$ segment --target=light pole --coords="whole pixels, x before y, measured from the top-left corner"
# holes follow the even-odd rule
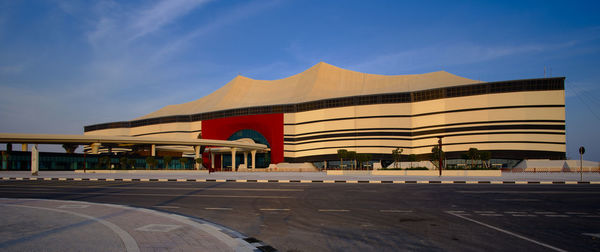
[[[442,176],[442,162],[443,164],[442,157],[442,136],[438,136],[438,150],[439,172],[439,176]]]
[[[585,149],[582,145],[579,149],[580,159],[580,181],[582,181],[582,157],[585,152]]]

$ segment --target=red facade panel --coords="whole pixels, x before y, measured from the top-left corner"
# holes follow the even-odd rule
[[[277,164],[284,161],[283,148],[283,114],[268,114],[230,117],[202,121],[202,138],[209,139],[227,140],[233,134],[240,130],[247,129],[255,130],[264,136],[269,143],[271,150],[271,163]]]

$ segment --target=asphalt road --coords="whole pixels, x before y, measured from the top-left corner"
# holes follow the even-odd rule
[[[370,184],[277,183],[157,182],[93,182],[59,181],[0,181],[0,197],[37,198],[71,200],[119,204],[156,209],[200,218],[223,225],[263,241],[281,251],[530,251],[600,251],[600,185],[528,185]]]

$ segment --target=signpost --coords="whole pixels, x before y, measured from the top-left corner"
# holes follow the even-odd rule
[[[580,181],[582,181],[582,157],[585,152],[585,149],[582,145],[579,149],[580,159]]]

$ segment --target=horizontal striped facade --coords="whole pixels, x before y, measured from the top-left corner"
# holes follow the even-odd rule
[[[198,138],[202,131],[202,121],[226,118],[267,114],[283,114],[283,124],[272,127],[283,127],[283,157],[286,162],[312,162],[337,159],[337,149],[344,149],[373,155],[374,159],[390,159],[392,150],[399,147],[403,149],[402,155],[415,154],[421,156],[429,155],[433,146],[437,144],[438,137],[443,137],[444,149],[448,158],[458,158],[470,148],[492,151],[492,158],[522,159],[527,158],[543,158],[558,159],[566,157],[564,78],[544,78],[539,79],[506,81],[455,86],[401,93],[386,93],[345,97],[291,104],[278,104],[185,115],[176,115],[131,121],[98,124],[85,127],[85,134],[164,137],[181,138]]]
[[[393,149],[400,147],[403,155],[415,154],[422,155],[431,153],[431,148],[437,144],[438,137],[443,136],[444,151],[448,153],[461,153],[473,147],[482,150],[489,150],[498,153],[537,151],[537,156],[557,158],[565,154],[565,121],[564,92],[560,90],[548,90],[465,96],[410,103],[384,104],[353,106],[340,108],[322,109],[296,113],[286,113],[284,117],[284,154],[287,161],[302,161],[335,157],[338,149],[344,149],[364,153],[389,155]]]

